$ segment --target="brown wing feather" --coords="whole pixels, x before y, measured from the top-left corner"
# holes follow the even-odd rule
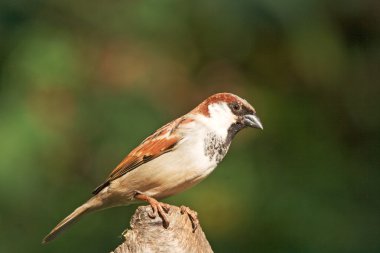
[[[110,184],[110,182],[120,177],[146,163],[168,152],[172,151],[177,144],[181,139],[175,132],[181,122],[185,121],[190,123],[190,119],[180,118],[167,124],[159,129],[147,138],[137,147],[129,153],[111,173],[106,181],[95,189],[92,193],[95,194],[99,193],[99,192]]]

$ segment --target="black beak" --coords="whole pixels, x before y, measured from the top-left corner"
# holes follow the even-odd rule
[[[254,114],[248,114],[243,116],[243,123],[244,125],[249,127],[256,128],[263,130],[263,126],[259,118]]]

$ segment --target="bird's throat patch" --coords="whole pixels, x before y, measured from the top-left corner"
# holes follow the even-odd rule
[[[210,161],[214,161],[213,160],[217,163],[218,163],[223,159],[227,152],[229,147],[229,143],[227,143],[221,137],[209,132],[204,140],[204,154],[208,157]]]

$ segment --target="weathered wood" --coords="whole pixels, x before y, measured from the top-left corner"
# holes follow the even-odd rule
[[[139,206],[132,217],[130,223],[131,228],[123,232],[124,242],[115,249],[112,253],[135,253],[158,252],[163,252],[167,253],[174,252],[178,253],[193,252],[213,252],[209,243],[206,238],[200,224],[194,233],[193,231],[192,224],[187,214],[181,214],[180,208],[175,206],[171,206],[168,216],[170,223],[169,227],[166,230],[162,225],[162,221],[160,217],[153,219],[148,216],[148,212],[151,212],[151,206]]]

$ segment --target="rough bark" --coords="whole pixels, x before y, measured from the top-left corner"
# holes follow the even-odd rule
[[[153,219],[148,216],[148,212],[151,212],[151,206],[139,206],[132,217],[130,223],[130,228],[123,232],[124,242],[115,249],[112,253],[129,253],[164,252],[168,253],[173,252],[179,253],[192,252],[213,252],[200,225],[198,227],[193,233],[192,224],[187,214],[181,214],[180,210],[181,209],[175,206],[171,206],[168,216],[170,223],[169,227],[166,230],[162,225],[162,221],[160,217]]]

